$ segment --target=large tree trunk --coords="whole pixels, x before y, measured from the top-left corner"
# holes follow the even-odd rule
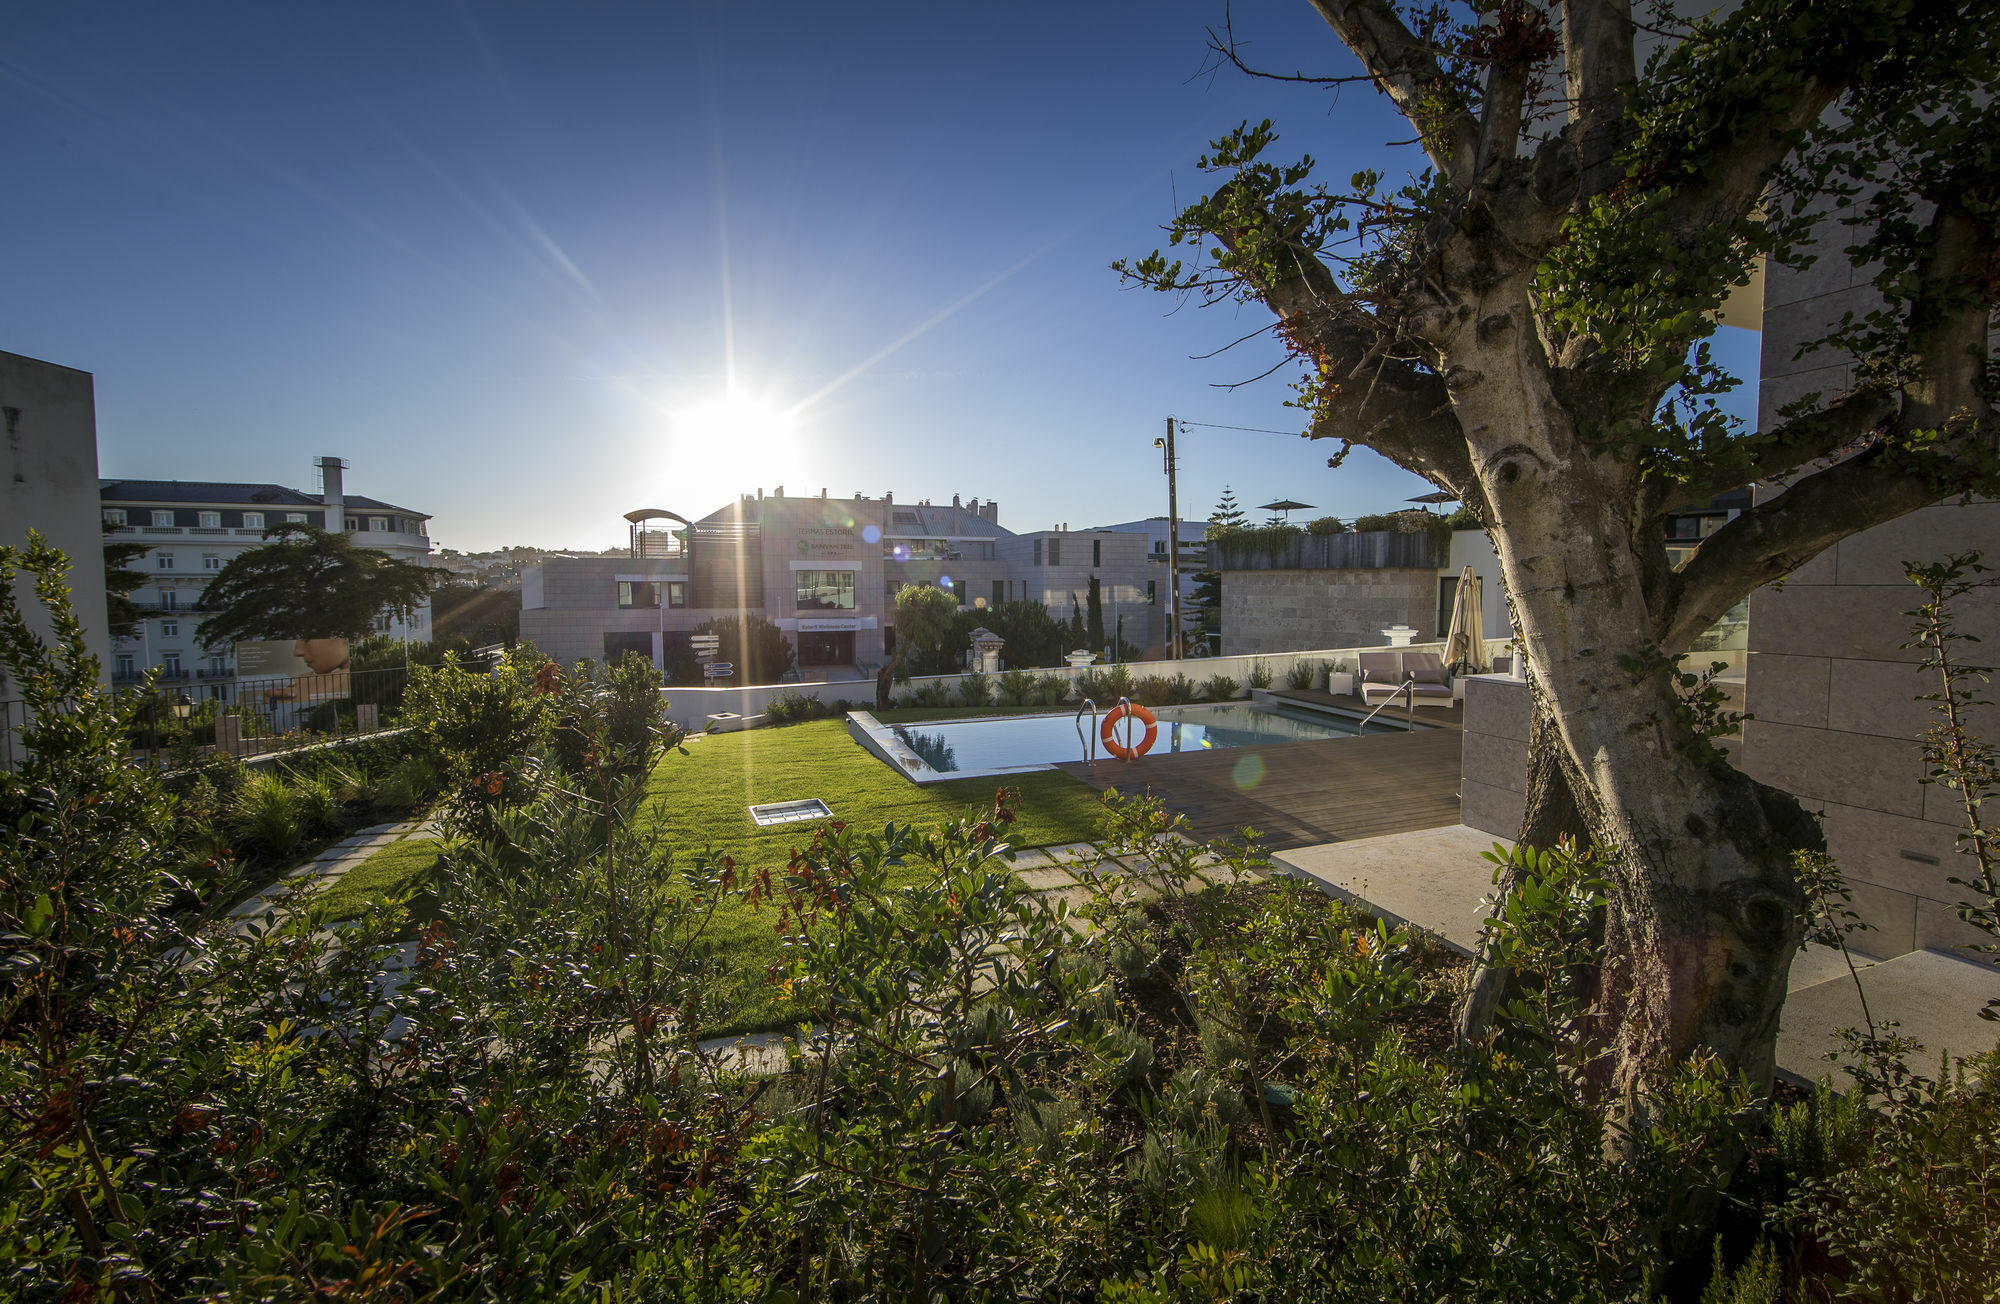
[[[1676,711],[1678,699],[1639,580],[1645,541],[1635,539],[1629,463],[1590,455],[1576,439],[1530,440],[1568,453],[1560,475],[1531,474],[1544,459],[1527,449],[1491,476],[1500,560],[1536,679],[1536,792],[1526,833],[1540,835],[1578,821],[1609,858],[1611,882],[1598,995],[1606,1052],[1602,1085],[1622,1117],[1641,1122],[1653,1091],[1677,1063],[1711,1053],[1762,1087],[1772,1079],[1777,1028],[1791,959],[1801,939],[1803,899],[1792,869],[1792,851],[1817,835],[1797,804],[1708,756]],[[1558,789],[1572,787],[1573,810]]]

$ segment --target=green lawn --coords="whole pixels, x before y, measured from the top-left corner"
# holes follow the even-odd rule
[[[702,737],[662,759],[648,784],[648,801],[659,801],[673,847],[688,853],[710,845],[737,858],[740,873],[764,865],[779,867],[813,835],[810,822],[758,830],[745,809],[749,804],[819,797],[841,821],[875,831],[890,823],[935,825],[974,808],[986,809],[1001,784],[1020,788],[1023,800],[1010,839],[1019,848],[1095,839],[1099,832],[1097,791],[1057,771],[920,786],[910,783],[852,741],[841,718]],[[710,933],[744,983],[738,1006],[709,1019],[709,1030],[720,1033],[790,1026],[800,1011],[772,1000],[761,982],[764,971],[779,956],[769,920],[734,902],[719,911]],[[386,847],[330,889],[331,898],[349,910],[411,885],[435,860],[433,842],[411,839]],[[910,712],[912,718],[967,714],[966,711]]]

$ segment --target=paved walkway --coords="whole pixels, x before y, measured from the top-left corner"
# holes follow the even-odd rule
[[[231,930],[240,934],[261,923],[264,917],[282,909],[290,896],[305,887],[330,885],[389,844],[411,837],[436,835],[436,823],[428,820],[409,820],[376,825],[359,831],[322,850],[227,911]]]
[[[1274,856],[1275,871],[1312,881],[1328,893],[1357,903],[1393,921],[1427,929],[1461,955],[1475,956],[1492,888],[1492,863],[1479,858],[1499,840],[1461,824],[1401,834],[1283,851]],[[1860,955],[1855,959],[1877,1029],[1897,1031],[1922,1043],[1925,1051],[1913,1057],[1913,1068],[1934,1073],[1941,1051],[1957,1057],[1994,1050],[2000,1026],[1980,1019],[1977,1012],[1989,999],[2000,998],[2000,970],[1940,951],[1919,951],[1884,960]],[[1814,946],[1793,960],[1778,1046],[1779,1076],[1803,1086],[1830,1072],[1844,1086],[1834,1055],[1841,1051],[1840,1030],[1866,1026],[1852,973],[1838,950]]]

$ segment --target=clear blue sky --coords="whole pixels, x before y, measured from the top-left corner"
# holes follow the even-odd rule
[[[16,6],[0,61],[8,201],[0,210],[9,274],[0,306],[0,347],[95,372],[101,469],[106,476],[279,481],[310,489],[315,453],[346,456],[350,489],[429,512],[441,546],[606,546],[623,540],[623,511],[649,505],[697,515],[755,488],[999,499],[1002,523],[1018,529],[1111,522],[1165,511],[1155,438],[1165,418],[1296,430],[1284,372],[1245,389],[1223,390],[1281,360],[1268,336],[1206,361],[1191,359],[1269,322],[1262,310],[1196,309],[1120,285],[1107,263],[1154,248],[1176,203],[1208,185],[1193,165],[1207,141],[1240,120],[1269,116],[1336,179],[1361,166],[1411,167],[1400,122],[1372,91],[1295,88],[1202,69],[1222,0],[1135,4],[424,3],[148,3]],[[1325,443],[1197,428],[1182,440],[1181,510],[1204,517],[1227,482],[1246,506],[1288,496],[1344,516],[1389,508],[1429,486],[1365,453],[1329,473]],[[1304,2],[1238,6],[1237,33],[1272,67],[1346,72],[1352,65]],[[1754,383],[1755,336],[1725,330],[1724,353]],[[794,414],[785,432],[738,428],[755,405]],[[715,414],[733,373],[738,408]]]

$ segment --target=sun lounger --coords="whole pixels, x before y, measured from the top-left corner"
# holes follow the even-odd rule
[[[1407,653],[1359,653],[1360,680],[1359,690],[1364,705],[1371,706],[1384,701],[1409,699],[1414,705],[1450,708],[1454,703],[1453,689],[1445,683],[1441,660],[1436,653],[1415,652]]]

